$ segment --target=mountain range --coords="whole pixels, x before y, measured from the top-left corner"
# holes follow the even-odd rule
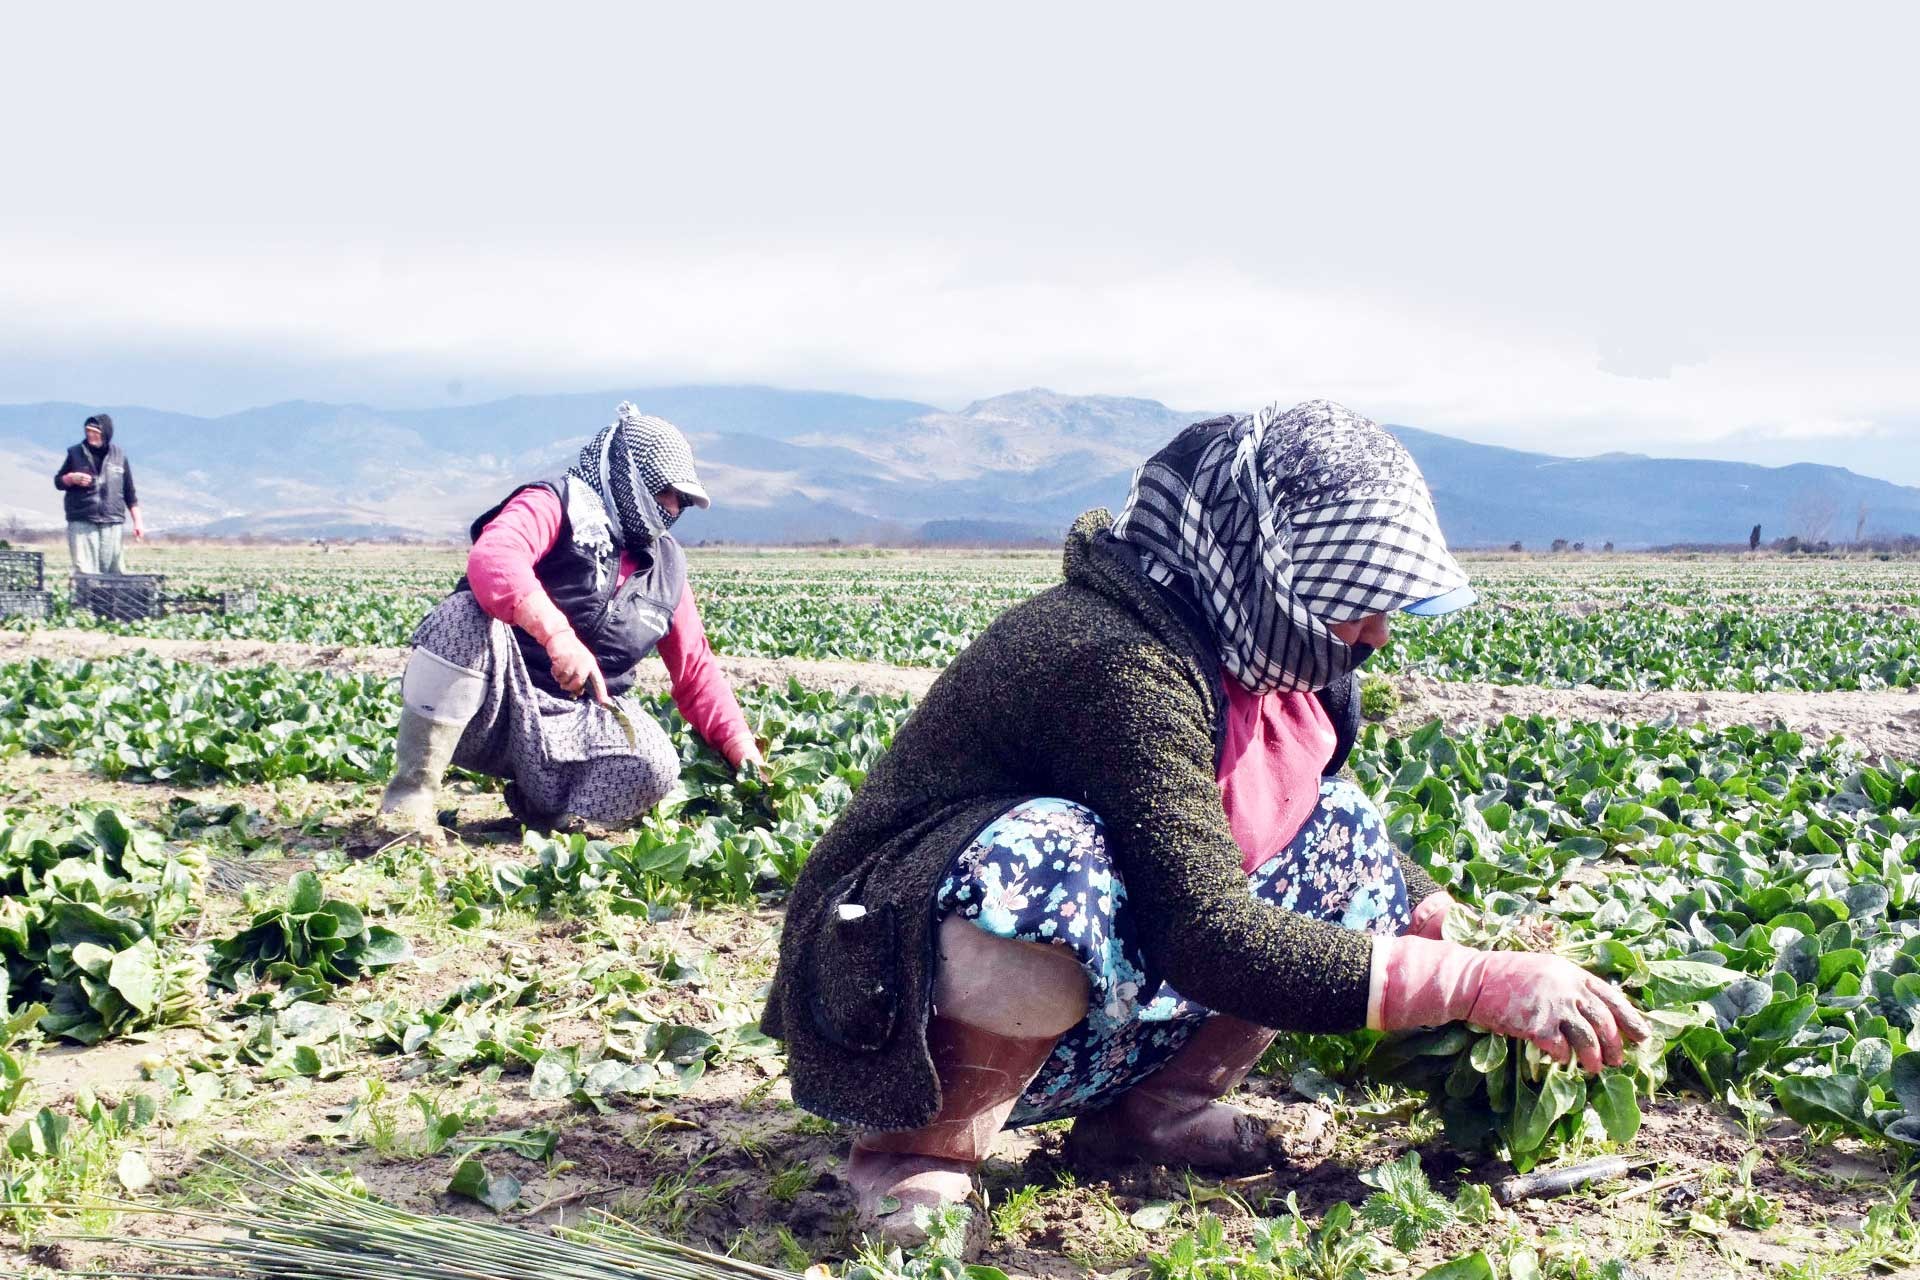
[[[688,434],[715,506],[689,515],[676,531],[688,542],[1054,542],[1074,515],[1092,505],[1118,506],[1137,462],[1206,412],[1177,411],[1151,400],[1028,390],[992,397],[951,412],[917,402],[744,386],[693,386],[514,398],[478,405],[404,411],[295,401],[209,418],[132,406],[107,406],[133,467],[148,524],[157,530],[311,538],[453,538],[515,483],[561,471],[622,398],[675,422]],[[1426,474],[1447,534],[1456,546],[1540,546],[1561,538],[1597,547],[1742,542],[1756,523],[1771,537],[1793,535],[1812,540],[1920,533],[1920,491],[1817,463],[1780,467],[1623,454],[1570,458],[1477,444],[1411,427],[1394,427]],[[51,474],[95,405],[0,405],[0,522],[52,527],[62,520]]]

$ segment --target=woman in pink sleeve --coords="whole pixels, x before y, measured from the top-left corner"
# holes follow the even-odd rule
[[[686,439],[674,425],[621,403],[615,421],[591,440],[567,474],[520,487],[473,523],[468,575],[417,629],[404,681],[395,773],[382,798],[378,823],[385,831],[440,841],[435,797],[448,764],[507,779],[506,801],[514,816],[529,827],[547,829],[579,819],[611,825],[630,821],[654,807],[672,788],[679,774],[679,754],[654,717],[631,693],[640,661],[657,651],[667,665],[675,702],[695,729],[738,768],[762,767],[754,738],[707,644],[687,578],[685,554],[668,531],[686,504],[709,507]]]

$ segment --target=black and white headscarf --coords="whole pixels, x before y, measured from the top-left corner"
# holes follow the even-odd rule
[[[1308,401],[1282,413],[1277,406],[1248,417],[1222,417],[1193,425],[1138,469],[1129,498],[1113,528],[1114,536],[1138,547],[1150,578],[1188,590],[1212,626],[1223,667],[1253,692],[1321,690],[1354,669],[1365,656],[1331,634],[1327,625],[1396,610],[1464,587],[1468,580],[1445,546],[1425,481],[1405,447],[1373,422],[1329,401]]]
[[[666,488],[675,489],[685,501],[703,508],[711,505],[695,473],[691,447],[679,429],[664,419],[640,413],[630,402],[619,404],[615,421],[588,442],[570,473],[596,491],[607,512],[614,544],[631,549],[643,549],[672,526],[677,516],[668,514],[653,496]]]

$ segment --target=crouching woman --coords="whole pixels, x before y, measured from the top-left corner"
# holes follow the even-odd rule
[[[671,424],[621,403],[615,422],[593,438],[566,475],[521,487],[474,522],[466,577],[417,628],[406,672],[394,777],[383,795],[377,822],[387,832],[440,840],[434,801],[448,763],[508,780],[504,798],[513,816],[527,826],[545,830],[577,819],[606,824],[624,823],[651,809],[671,790],[679,774],[679,754],[652,714],[630,694],[641,661],[657,651],[667,668],[673,700],[691,725],[737,768],[762,766],[754,738],[705,637],[681,550],[669,531],[685,505],[710,506],[684,436]]]
[[[1624,995],[1559,957],[1482,953],[1439,939],[1451,899],[1391,846],[1381,814],[1353,783],[1336,777],[1358,726],[1353,670],[1386,639],[1392,612],[1443,613],[1474,599],[1445,545],[1418,467],[1389,433],[1339,406],[1315,401],[1287,411],[1196,423],[1144,464],[1118,521],[1099,510],[1079,518],[1065,543],[1063,583],[1005,612],[947,667],[809,860],[791,898],[764,1029],[786,1041],[796,1103],[859,1130],[847,1169],[863,1227],[904,1244],[920,1236],[914,1210],[963,1201],[1000,1128],[1074,1117],[1065,1151],[1077,1163],[1132,1159],[1230,1172],[1269,1167],[1286,1156],[1285,1134],[1218,1100],[1247,1075],[1278,1029],[1330,1033],[1471,1021],[1597,1071],[1648,1030]]]

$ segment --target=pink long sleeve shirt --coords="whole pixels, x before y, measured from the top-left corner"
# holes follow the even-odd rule
[[[518,493],[482,531],[470,551],[467,567],[468,583],[479,605],[491,616],[510,623],[525,600],[543,591],[533,568],[557,544],[563,513],[559,498],[545,488],[530,488]],[[678,601],[669,630],[656,647],[669,675],[671,695],[681,714],[708,744],[715,746],[736,768],[753,738],[730,685],[710,648],[690,582]],[[622,551],[617,580],[622,584],[636,568],[632,558]]]
[[[1313,693],[1251,693],[1229,674],[1224,680],[1227,697],[1225,741],[1217,773],[1230,830],[1243,854],[1243,870],[1249,873],[1284,849],[1299,832],[1317,807],[1322,773],[1337,744],[1337,732],[1320,701]]]

